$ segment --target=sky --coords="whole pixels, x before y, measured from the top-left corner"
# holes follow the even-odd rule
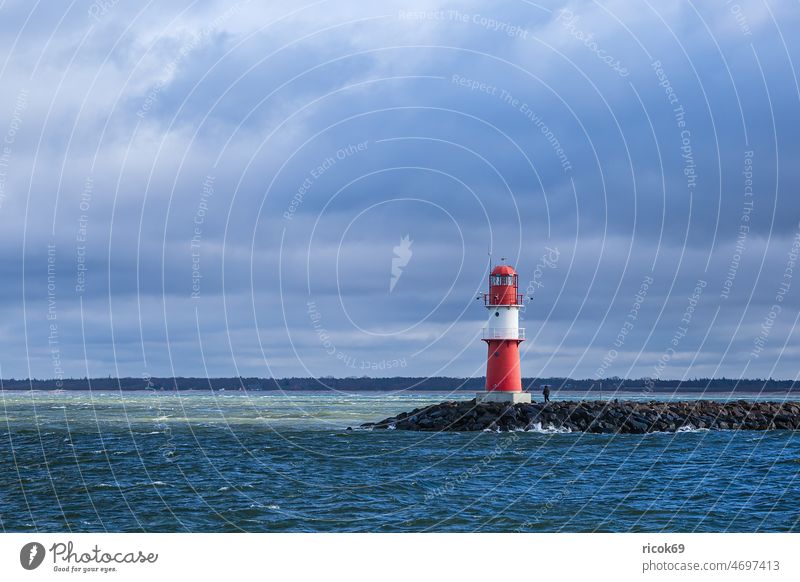
[[[483,376],[487,349],[479,339],[488,314],[477,296],[486,289],[489,262],[515,265],[524,291],[522,365],[523,376],[590,378],[798,377],[800,293],[800,136],[800,89],[797,72],[800,13],[791,1],[496,2],[480,1],[152,2],[101,0],[68,3],[0,1],[0,295],[0,378],[41,378],[125,376]]]

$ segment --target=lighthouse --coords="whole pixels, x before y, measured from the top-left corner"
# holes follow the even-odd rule
[[[520,364],[519,347],[524,340],[524,329],[519,327],[519,311],[522,306],[523,297],[519,292],[517,272],[509,265],[502,264],[492,268],[489,277],[489,292],[482,295],[488,312],[487,326],[483,329],[482,339],[488,346],[486,377],[486,391],[477,394],[478,401],[518,403],[522,402],[531,403],[531,395],[522,391]]]

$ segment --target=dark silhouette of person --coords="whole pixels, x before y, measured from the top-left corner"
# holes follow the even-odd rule
[[[544,398],[544,402],[546,403],[550,401],[550,389],[549,385],[544,385],[543,388],[542,393]]]

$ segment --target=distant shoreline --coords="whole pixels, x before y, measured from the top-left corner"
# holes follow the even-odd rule
[[[186,391],[301,392],[432,392],[476,392],[484,390],[485,378],[425,377],[269,378],[220,377],[216,378],[182,377],[118,378],[34,379],[0,379],[0,391],[131,391],[181,392]],[[589,393],[599,395],[619,394],[712,393],[770,393],[785,394],[800,393],[800,382],[790,380],[760,379],[730,379],[726,378],[685,380],[627,379],[612,378],[603,380],[556,378],[524,378],[523,385],[525,390],[538,395],[541,385],[548,384],[553,392]]]

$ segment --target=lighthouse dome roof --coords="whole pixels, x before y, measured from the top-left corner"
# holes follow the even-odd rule
[[[492,270],[491,275],[515,275],[517,274],[513,267],[506,265],[498,265]]]

